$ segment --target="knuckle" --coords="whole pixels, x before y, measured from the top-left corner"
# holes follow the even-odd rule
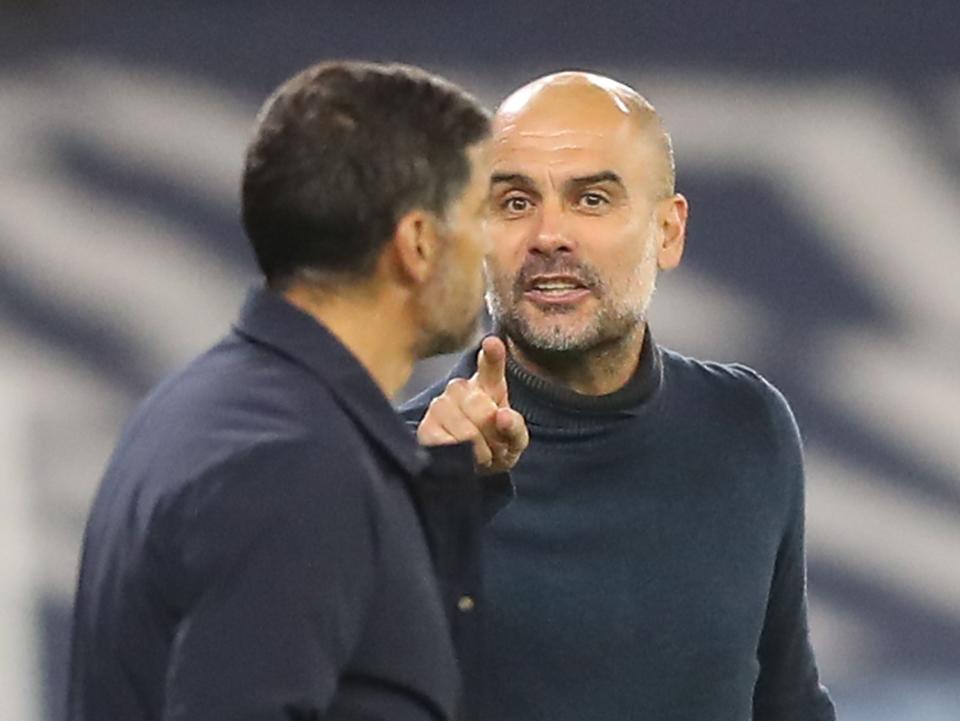
[[[483,391],[479,389],[472,389],[467,395],[464,402],[473,408],[478,408],[495,407],[495,405],[490,397]]]
[[[421,424],[417,431],[417,438],[422,442],[431,442],[436,440],[439,434],[439,432],[436,426],[432,424]]]
[[[422,443],[427,444],[435,444],[441,438],[436,432],[426,432],[422,433],[418,436],[418,440]]]
[[[431,404],[431,411],[437,413],[441,413],[445,410],[448,409],[451,403],[450,399],[445,396],[438,396]]]

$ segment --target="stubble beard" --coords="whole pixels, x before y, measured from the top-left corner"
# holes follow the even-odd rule
[[[479,318],[477,318],[468,326],[464,326],[456,330],[447,328],[433,329],[424,329],[420,339],[415,348],[415,358],[420,360],[443,354],[453,353],[463,349],[472,339],[476,332]]]
[[[580,262],[574,264],[577,275],[590,281],[590,289],[600,306],[586,322],[574,325],[564,322],[564,317],[579,312],[577,307],[540,307],[524,313],[524,276],[530,274],[523,271],[510,283],[510,279],[493,277],[490,267],[486,268],[488,290],[485,297],[488,310],[498,329],[526,355],[547,365],[576,363],[580,358],[614,349],[629,342],[646,323],[646,314],[656,286],[656,268],[651,277],[646,291],[640,298],[631,292],[631,287],[642,282],[643,270],[654,255],[649,249],[622,289],[612,289],[590,265]],[[557,270],[574,270],[569,261],[556,262]]]
[[[477,333],[482,308],[476,307],[464,295],[464,288],[470,287],[456,270],[457,266],[442,258],[437,264],[443,270],[426,285],[419,301],[421,323],[418,338],[414,347],[414,357],[420,359],[456,352],[464,348]]]

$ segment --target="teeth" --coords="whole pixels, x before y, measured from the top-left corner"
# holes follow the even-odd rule
[[[578,288],[578,286],[574,284],[562,282],[546,282],[534,286],[536,290],[543,291],[555,291],[553,292],[562,291],[573,290]]]

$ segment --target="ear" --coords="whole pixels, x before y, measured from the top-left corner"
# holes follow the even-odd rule
[[[430,278],[434,271],[436,263],[441,256],[439,252],[441,239],[438,232],[437,221],[433,215],[423,210],[415,209],[402,216],[396,224],[394,235],[391,241],[397,261],[399,274],[413,284],[420,285]]]
[[[679,265],[683,253],[685,241],[685,231],[688,214],[688,202],[682,194],[675,194],[671,197],[661,201],[661,205],[658,209],[658,220],[661,239],[657,254],[658,269],[663,270],[672,269]]]

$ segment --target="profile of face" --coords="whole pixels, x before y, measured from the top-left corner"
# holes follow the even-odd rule
[[[655,286],[657,270],[676,266],[682,253],[686,200],[664,189],[669,161],[656,131],[651,131],[652,108],[634,103],[629,90],[607,79],[583,73],[564,73],[539,81],[517,91],[503,103],[494,122],[489,207],[490,253],[486,261],[488,308],[493,318],[510,339],[528,352],[575,353],[587,351],[628,336],[641,326]]]
[[[484,289],[483,261],[488,251],[488,239],[485,231],[489,172],[489,145],[485,142],[470,147],[467,152],[471,170],[469,179],[459,197],[451,203],[446,215],[437,225],[438,253],[434,271],[421,290],[418,303],[421,334],[415,353],[421,358],[457,351],[465,346],[476,333],[483,305]]]

